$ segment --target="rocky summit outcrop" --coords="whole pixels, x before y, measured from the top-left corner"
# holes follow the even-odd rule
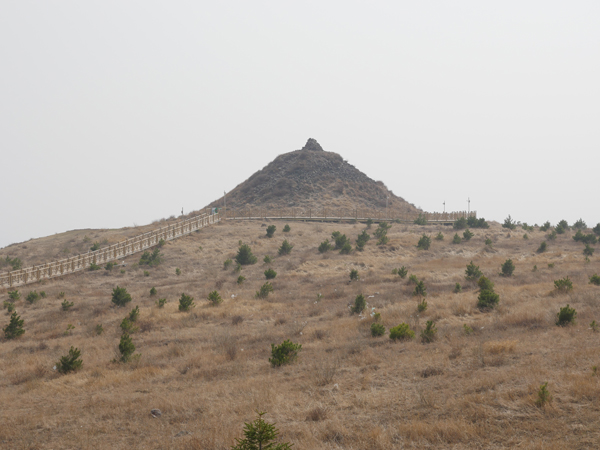
[[[310,138],[302,149],[280,155],[265,167],[254,174],[227,194],[227,207],[236,209],[257,207],[278,208],[298,207],[303,208],[358,208],[385,209],[387,197],[389,208],[410,212],[419,211],[416,207],[397,196],[387,189],[383,182],[373,180],[335,153],[325,151],[315,139]],[[207,206],[216,207],[223,206],[223,197]]]

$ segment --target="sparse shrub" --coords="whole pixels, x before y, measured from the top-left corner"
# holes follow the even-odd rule
[[[417,284],[419,281],[416,275],[412,274],[409,277],[409,283],[412,283]]]
[[[271,358],[269,358],[269,361],[273,367],[278,367],[292,362],[296,359],[298,354],[302,347],[300,344],[296,344],[288,340],[286,340],[279,345],[271,344],[272,351],[271,352]]]
[[[238,285],[240,285],[247,279],[244,276],[240,275],[239,277],[238,275],[237,281],[236,281]]]
[[[495,307],[499,302],[499,295],[494,292],[490,290],[481,290],[479,294],[478,299],[477,307],[480,309],[491,309]]]
[[[41,298],[46,298],[46,292],[44,291],[40,291],[40,293],[39,294]]]
[[[59,299],[65,298],[65,292],[61,291],[57,296],[58,300]]]
[[[325,253],[330,250],[332,249],[332,247],[327,238],[326,240],[322,242],[318,248],[318,251],[321,253]]]
[[[584,250],[583,249],[583,254],[588,257],[593,255],[595,249],[588,244],[586,244]]]
[[[580,219],[576,221],[573,225],[574,230],[575,229],[582,230],[587,229],[587,225],[585,221],[581,218]]]
[[[147,271],[143,271],[144,278],[145,277],[149,277],[150,275],[151,274]]]
[[[158,247],[160,248],[164,246],[166,244],[165,240],[161,238],[158,243]]]
[[[391,273],[393,274],[391,275],[397,275],[398,273],[398,268],[393,268]]]
[[[120,361],[124,363],[129,362],[135,351],[135,346],[131,338],[127,332],[124,332],[121,337],[118,348],[121,355]]]
[[[56,365],[58,372],[64,374],[72,371],[76,371],[80,369],[83,363],[80,357],[81,353],[80,350],[71,346],[70,350],[66,356],[62,356]]]
[[[463,330],[466,336],[471,335],[473,332],[473,328],[472,328],[466,324],[463,324]]]
[[[208,295],[208,299],[212,306],[216,306],[220,304],[222,301],[222,299],[218,292],[216,290],[211,292]]]
[[[243,322],[244,319],[243,316],[239,315],[236,315],[232,317],[232,325],[237,325]]]
[[[379,323],[381,322],[381,314],[378,312],[374,312],[376,313],[372,313],[372,317],[374,322]]]
[[[541,226],[540,227],[540,231],[546,232],[547,231],[551,228],[551,225],[549,221],[547,221]]]
[[[371,332],[371,336],[374,337],[383,336],[385,333],[385,326],[379,323],[373,322],[375,323],[372,323],[370,328]]]
[[[14,290],[12,291],[8,291],[9,298],[14,301],[16,301],[20,299],[20,294],[18,290]]]
[[[286,224],[283,229],[283,232],[287,232],[286,233],[291,231],[291,229],[289,225],[287,224]]]
[[[122,320],[120,327],[121,328],[123,332],[132,333],[138,331],[138,327],[135,327],[134,323],[127,317]]]
[[[105,266],[105,270],[110,271],[112,271],[113,267],[114,267],[115,263],[111,262],[108,262]]]
[[[255,294],[255,298],[266,299],[270,293],[274,292],[273,286],[272,286],[270,282],[265,282],[261,287]]]
[[[63,333],[63,335],[67,336],[72,334],[72,330],[76,329],[74,328],[76,327],[71,324],[68,324],[66,329]]]
[[[288,443],[278,443],[276,442],[279,432],[275,425],[265,422],[262,417],[265,413],[265,412],[256,411],[259,416],[255,421],[244,424],[244,431],[245,439],[236,439],[237,444],[230,448],[233,450],[257,450],[261,449],[268,450],[290,450],[292,446]]]
[[[163,308],[167,301],[167,299],[165,298],[161,298],[156,301],[158,308]]]
[[[418,281],[413,292],[413,296],[420,296],[424,297],[427,295],[426,291],[426,287],[424,283],[425,282],[421,280],[419,281]]]
[[[284,240],[281,246],[279,247],[278,252],[279,256],[281,256],[290,254],[293,247],[294,246],[287,241],[287,240],[288,239]]]
[[[548,268],[552,269],[553,268],[555,267],[555,263],[548,263]]]
[[[465,274],[465,278],[468,280],[477,280],[484,274],[480,271],[479,267],[474,264],[472,260],[471,261],[466,267]]]
[[[491,239],[490,238],[486,238],[485,243],[485,245],[491,247],[493,243]]]
[[[6,339],[13,339],[25,333],[23,326],[24,324],[24,320],[20,318],[16,311],[13,311],[10,318],[8,325],[3,329]]]
[[[395,327],[389,329],[389,335],[390,339],[395,340],[399,340],[401,341],[413,339],[415,335],[414,331],[412,331],[407,323],[401,323]]]
[[[246,244],[242,244],[239,248],[235,259],[238,264],[243,265],[251,265],[257,263],[257,258],[253,255],[250,247]]]
[[[233,261],[229,258],[225,260],[223,266],[223,270],[226,270],[230,268],[233,263]]]
[[[489,224],[487,222],[484,218],[479,218],[478,220],[475,216],[470,216],[467,220],[467,226],[471,228],[481,228],[485,229],[489,228]]]
[[[384,221],[380,222],[378,228],[375,230],[374,234],[377,238],[381,238],[381,237],[386,235],[388,230],[391,228],[391,225]]]
[[[31,304],[32,304],[38,301],[40,297],[40,295],[34,290],[35,291],[30,291],[26,298],[26,301]]]
[[[182,272],[181,271],[179,268],[176,268],[175,271],[176,275],[179,276],[180,276]]]
[[[408,269],[404,266],[402,266],[402,267],[398,269],[398,275],[403,279],[407,276],[408,272]]]
[[[600,223],[599,223],[591,230],[598,236],[600,236]]]
[[[469,229],[466,229],[463,233],[463,238],[465,241],[469,241],[474,235]]]
[[[523,236],[524,241],[525,240],[528,240],[529,238],[528,234],[525,233]]]
[[[458,234],[456,232],[455,234],[452,241],[453,244],[459,244],[463,241],[462,240]]]
[[[557,236],[557,232],[554,230],[549,234],[547,235],[547,239],[551,241],[552,241],[556,240]]]
[[[104,331],[102,324],[97,324],[95,327],[94,332],[95,330],[96,335],[101,335]]]
[[[452,292],[457,293],[463,292],[462,291],[462,285],[461,287],[460,283],[456,283],[455,286],[454,291]]]
[[[4,301],[3,303],[3,307],[5,310],[6,308],[8,313],[12,313],[14,310],[15,306],[13,302],[9,301]]]
[[[570,229],[567,221],[565,220],[561,220],[557,225],[555,228],[556,233],[559,234],[563,234]]]
[[[486,277],[485,276],[481,276],[478,280],[477,284],[481,291],[482,290],[487,290],[494,291],[494,283]]]
[[[139,316],[139,306],[136,306],[135,308],[131,310],[128,316],[128,319],[132,322],[136,322]]]
[[[353,268],[350,272],[349,277],[350,277],[350,281],[356,281],[359,279],[359,275],[358,270],[354,269]]]
[[[364,294],[358,294],[354,301],[354,304],[351,309],[351,313],[354,314],[359,314],[363,312],[363,311],[366,307],[366,301],[363,295]]]
[[[373,223],[373,220],[369,218],[366,222],[365,222],[368,229],[370,229]]]
[[[577,314],[576,310],[573,308],[571,308],[568,303],[566,306],[560,309],[557,315],[556,325],[561,326],[566,326],[575,323],[575,318]]]
[[[195,306],[194,302],[193,301],[193,297],[189,296],[184,293],[182,293],[180,298],[179,301],[179,311],[189,311],[189,309]]]
[[[98,242],[94,242],[92,246],[90,247],[90,251],[93,251],[91,252],[98,250],[100,248],[100,244]]]
[[[422,330],[420,334],[421,339],[422,343],[429,343],[433,342],[436,338],[437,330],[435,325],[432,321],[428,321],[427,320],[425,329]]]
[[[430,248],[431,243],[431,239],[428,235],[423,234],[421,238],[419,240],[417,246],[418,249],[427,250]]]
[[[121,269],[120,272],[122,274],[124,274],[126,271],[123,269]]]
[[[513,230],[516,228],[516,224],[512,219],[510,215],[505,219],[505,220],[502,226],[503,228],[507,228],[508,229]]]
[[[537,272],[538,268],[537,269],[537,265],[534,265],[532,269],[532,272]]]
[[[540,408],[544,406],[548,403],[551,402],[552,398],[547,388],[548,384],[548,382],[546,382],[542,384],[538,390],[537,394],[537,398],[535,402],[536,406],[540,407]]]
[[[65,298],[61,304],[61,309],[64,311],[68,311],[72,306],[73,308],[74,302],[68,302]]]
[[[460,217],[454,222],[453,227],[456,231],[457,230],[465,229],[468,225],[467,219],[464,217]]]
[[[546,241],[542,241],[542,242],[537,250],[537,253],[542,253],[546,251],[547,249],[547,245]]]
[[[101,266],[94,263],[90,263],[89,271],[96,271],[101,269]]]
[[[266,264],[268,264],[272,263],[272,259],[269,255],[265,255],[264,259],[263,257],[263,262]]]
[[[272,238],[276,230],[276,226],[275,225],[271,225],[267,227],[266,231],[266,235],[268,238]]]
[[[159,248],[155,248],[151,254],[149,251],[145,251],[140,258],[139,265],[143,265],[156,266],[160,264],[162,259]]]
[[[152,296],[153,296],[157,294],[157,291],[155,287],[152,287],[149,292],[151,297]]]
[[[112,303],[120,307],[122,307],[132,300],[131,295],[127,292],[126,288],[121,288],[117,286],[113,289],[112,298]]]
[[[349,241],[346,241],[340,250],[340,254],[350,254],[352,250],[352,247]]]
[[[367,242],[370,240],[370,235],[365,231],[367,230],[363,230],[361,234],[357,236],[356,244],[356,248],[358,251],[362,251]]]
[[[570,280],[568,276],[562,279],[554,280],[554,285],[556,290],[560,292],[568,292],[572,290],[573,289],[573,285],[571,280]]]
[[[444,239],[444,235],[440,232],[436,235],[435,239],[439,241],[445,240]]]
[[[590,324],[590,329],[594,332],[598,332],[599,326],[594,319]]]
[[[242,266],[238,263],[236,263],[236,267],[235,267],[234,271],[237,273],[241,272],[242,268]]]
[[[419,313],[425,312],[427,309],[428,305],[424,298],[422,301],[417,304],[417,309]]]
[[[526,222],[522,224],[521,227],[524,231],[528,231],[532,232],[534,231],[534,227],[533,226],[529,226]]]
[[[595,274],[589,277],[589,283],[598,286],[600,286],[600,276],[597,274]]]
[[[515,269],[515,267],[511,259],[507,259],[501,266],[501,275],[505,277],[510,277],[512,276]]]
[[[277,273],[276,271],[270,268],[264,272],[264,274],[267,280],[273,279],[276,277]]]
[[[423,225],[421,226],[427,225],[427,221],[426,217],[419,213],[419,216],[414,220],[414,224],[419,225]]]

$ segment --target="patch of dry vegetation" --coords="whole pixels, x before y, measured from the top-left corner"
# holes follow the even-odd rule
[[[480,448],[595,448],[600,445],[599,426],[600,375],[594,367],[600,366],[598,334],[588,328],[592,320],[600,321],[600,287],[589,284],[589,276],[600,271],[596,257],[587,263],[569,232],[559,236],[542,255],[536,252],[545,234],[535,230],[525,241],[518,232],[509,234],[496,223],[462,244],[433,240],[428,251],[415,248],[421,234],[451,236],[450,228],[393,224],[384,247],[371,238],[363,252],[319,254],[316,247],[337,230],[354,240],[364,229],[362,224],[295,223],[286,237],[294,246],[290,255],[276,256],[281,239],[267,239],[261,223],[229,221],[168,243],[161,250],[162,264],[152,268],[136,266],[139,254],[128,258],[124,274],[120,270],[87,272],[19,288],[22,297],[14,304],[24,323],[25,335],[0,343],[0,448],[134,448],[229,449],[245,423],[254,419],[256,409],[267,411],[267,420],[276,422],[282,438],[300,449]],[[472,260],[493,283],[501,301],[494,310],[481,312],[477,307],[478,284],[465,280],[465,267]],[[138,305],[140,313],[131,336],[140,357],[127,364],[117,363],[122,320]],[[389,329],[405,321],[418,337],[429,319],[437,324],[437,340],[425,345],[420,339],[392,342],[387,335]],[[271,346],[288,339],[303,346],[297,362],[274,369],[269,362]],[[391,273],[403,265],[427,287],[427,309],[419,313],[410,280]],[[73,346],[81,350],[83,365],[79,371],[60,376],[52,367]],[[234,264],[224,270],[224,260],[235,258],[240,240],[251,247],[259,262],[237,269]],[[577,310],[576,325],[556,327],[556,313],[567,303]],[[275,269],[274,292],[264,299],[255,299],[255,293],[265,281],[266,267]],[[126,288],[134,300],[121,309],[111,304],[111,294],[116,285]],[[380,313],[386,336],[370,337],[371,311]],[[576,287],[570,292],[555,295],[553,280],[568,276]],[[542,407],[535,406],[539,387],[546,381],[553,400]],[[349,306],[361,292],[368,303],[364,313],[351,315]],[[183,292],[195,298],[195,307],[180,313],[177,303]],[[500,265],[510,257],[516,266],[513,277],[500,277]],[[47,295],[31,305],[23,299],[31,289]],[[224,301],[215,307],[206,298],[216,289]],[[40,255],[51,254],[51,237],[40,243]],[[358,269],[359,279],[349,283],[349,272]],[[65,299],[75,304],[65,312],[60,305]],[[27,250],[35,254],[38,241],[30,241]],[[154,419],[149,410],[160,409],[162,416]],[[163,308],[156,306],[157,298],[168,299]],[[273,256],[270,265],[262,263],[265,254]],[[462,284],[462,293],[453,293],[456,282]],[[3,328],[10,316],[1,314]],[[484,242],[493,239],[493,252]]]

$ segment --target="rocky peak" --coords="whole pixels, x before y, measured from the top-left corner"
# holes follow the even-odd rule
[[[315,139],[311,138],[309,138],[302,150],[317,151],[324,151],[322,147],[320,145]]]

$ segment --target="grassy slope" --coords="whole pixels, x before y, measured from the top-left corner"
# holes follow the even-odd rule
[[[23,298],[31,289],[44,290],[48,296],[32,306],[20,299],[16,309],[25,321],[26,332],[20,339],[0,343],[0,443],[10,448],[145,448],[228,449],[240,434],[244,421],[253,420],[257,408],[268,412],[267,419],[277,422],[282,437],[302,449],[479,448],[589,448],[599,446],[599,378],[592,375],[592,366],[600,364],[598,336],[587,327],[593,319],[600,321],[600,287],[587,284],[589,275],[600,272],[597,256],[585,265],[581,246],[566,233],[550,244],[548,253],[535,254],[544,234],[536,231],[525,241],[520,230],[509,234],[496,223],[488,230],[476,230],[472,241],[453,246],[451,228],[392,225],[389,244],[379,249],[372,238],[363,253],[320,255],[315,248],[336,229],[354,239],[364,228],[360,225],[291,223],[292,255],[277,257],[277,249],[284,237],[280,221],[274,239],[266,239],[260,222],[228,222],[169,243],[162,250],[164,262],[156,268],[144,269],[134,265],[140,256],[129,258],[126,273],[101,271],[83,273],[20,289]],[[426,346],[418,341],[394,344],[386,337],[370,338],[370,320],[348,315],[348,305],[358,293],[364,293],[371,307],[380,312],[386,329],[406,320],[418,334],[427,319],[437,322],[438,340]],[[464,281],[464,269],[471,259],[495,282],[501,305],[494,312],[482,313],[476,309],[476,287]],[[140,305],[139,331],[131,336],[142,358],[126,366],[114,362],[122,318],[136,305]],[[239,273],[223,269],[223,260],[234,257],[240,239],[251,245],[260,262],[241,271],[247,280],[241,287],[235,283]],[[303,345],[300,360],[276,370],[269,366],[270,345],[288,338]],[[418,316],[411,286],[390,271],[403,265],[426,282],[429,310]],[[82,350],[84,365],[79,373],[59,376],[51,368],[72,344]],[[264,280],[262,258],[269,253],[273,258],[275,292],[266,301],[252,298]],[[577,325],[565,328],[554,326],[556,311],[568,303],[578,310]],[[125,286],[135,299],[127,308],[111,308],[110,293],[115,285]],[[419,251],[414,247],[423,230],[434,237],[440,229],[446,236],[445,241],[433,241],[430,251]],[[538,387],[546,380],[554,401],[544,409],[534,406]],[[571,294],[554,295],[553,280],[569,275],[576,287]],[[177,300],[183,291],[195,297],[196,307],[189,313],[179,313]],[[516,263],[515,275],[508,279],[498,276],[500,265],[509,257]],[[225,300],[219,307],[210,307],[205,297],[216,288]],[[57,294],[64,291],[74,310],[63,313]],[[360,282],[348,283],[351,268],[359,269]],[[495,251],[484,251],[484,238],[491,237]],[[151,418],[149,410],[157,407],[164,413],[160,419]],[[154,305],[157,297],[169,299],[163,310]],[[462,294],[451,293],[457,281],[464,285]],[[96,337],[94,327],[101,322],[106,332]],[[469,337],[462,332],[465,322],[475,330]],[[71,335],[63,335],[69,323],[76,326]],[[242,316],[243,322],[232,326],[233,317]],[[154,285],[159,292],[155,298],[148,293]],[[3,328],[9,319],[3,314],[0,323]]]

